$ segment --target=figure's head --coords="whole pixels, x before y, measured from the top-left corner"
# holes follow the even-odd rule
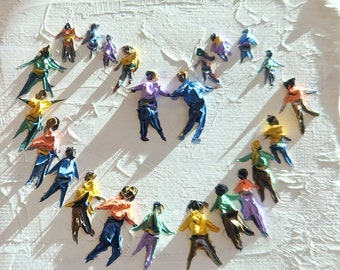
[[[153,211],[157,211],[156,210],[160,213],[162,213],[164,210],[164,205],[162,204],[158,201],[156,201],[155,203],[154,201],[153,207]]]
[[[248,34],[249,33],[249,29],[245,29],[241,32],[244,34]]]
[[[191,200],[187,206],[187,210],[190,211],[196,211],[194,210],[200,211],[204,209],[204,208],[208,208],[209,206],[209,204],[208,203],[203,201]]]
[[[121,49],[124,55],[128,55],[132,53],[134,49],[132,49],[134,48],[128,45],[126,45],[121,48],[123,49]]]
[[[51,57],[50,56],[50,45],[47,45],[47,46],[41,49],[40,52],[41,56],[45,58]]]
[[[188,72],[186,71],[180,71],[177,73],[177,77],[180,82],[184,82],[188,77]]]
[[[120,191],[119,195],[121,198],[122,199],[132,202],[135,198],[138,192],[138,189],[134,186],[126,186]]]
[[[59,118],[55,117],[50,117],[46,122],[46,129],[52,129],[54,131],[58,129],[60,124],[60,122]]]
[[[98,29],[99,25],[100,24],[93,23],[90,27],[91,30],[93,31],[97,29]]]
[[[252,142],[251,147],[252,151],[258,151],[262,149],[262,147],[259,140],[256,140]]]
[[[215,188],[215,192],[217,196],[221,196],[228,192],[228,188],[227,185],[223,184],[218,184]]]
[[[268,115],[267,117],[267,121],[269,125],[273,126],[274,125],[279,125],[279,122],[277,118],[275,117],[277,116],[272,115]]]
[[[65,153],[66,157],[70,159],[74,159],[76,155],[76,149],[72,147],[67,147],[65,151]]]
[[[146,75],[147,80],[150,81],[158,81],[159,77],[159,75],[156,71],[150,70],[148,70],[145,75]]]
[[[71,29],[71,26],[69,22],[67,22],[64,27],[64,28],[68,30],[69,29]]]
[[[212,41],[214,41],[216,39],[217,35],[214,33],[210,35],[211,42]]]
[[[109,35],[106,36],[106,41],[110,41],[111,40],[111,36]]]
[[[243,180],[246,179],[247,179],[248,175],[248,170],[244,168],[240,168],[242,169],[239,169],[238,174],[239,179]]]
[[[197,48],[196,51],[196,55],[199,56],[204,56],[205,55],[205,51],[201,48]]]
[[[45,90],[41,90],[35,94],[35,98],[39,100],[42,100],[46,98],[47,96],[47,94]]]
[[[84,178],[85,181],[94,180],[97,176],[92,169],[91,171],[87,172]]]
[[[295,78],[292,78],[283,83],[286,89],[289,90],[295,86]]]
[[[268,49],[265,53],[267,58],[268,57],[269,58],[273,56],[273,53],[269,50]]]

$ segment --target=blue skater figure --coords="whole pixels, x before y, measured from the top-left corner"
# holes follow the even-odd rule
[[[248,57],[251,61],[253,58],[253,56],[251,50],[251,46],[253,46],[257,45],[257,41],[254,38],[254,37],[249,34],[249,30],[248,29],[244,29],[242,32],[242,34],[238,43],[239,44],[240,56],[240,62],[242,63],[245,58],[246,57]]]
[[[265,137],[270,139],[270,148],[273,155],[276,161],[280,164],[281,162],[277,152],[281,153],[281,154],[286,162],[289,166],[293,167],[293,164],[290,158],[287,153],[286,146],[286,141],[291,141],[291,139],[286,136],[283,130],[283,129],[282,125],[280,125],[278,120],[275,116],[271,115],[268,115],[267,120],[267,121],[270,126],[264,133]]]
[[[137,110],[140,123],[140,132],[142,141],[150,141],[147,137],[147,133],[149,124],[156,129],[160,136],[162,140],[167,141],[163,133],[158,116],[158,106],[156,98],[159,94],[163,96],[170,96],[169,92],[161,90],[161,86],[157,82],[160,76],[154,71],[150,70],[146,72],[147,82],[138,85],[132,88],[130,92],[142,91],[141,98],[138,102],[138,108]]]
[[[276,72],[276,68],[279,67],[284,67],[284,66],[272,58],[273,53],[269,50],[267,50],[266,53],[266,57],[261,67],[258,72],[259,73],[261,72],[263,68],[265,68],[265,72],[264,76],[265,76],[264,84],[266,84],[267,80],[268,79],[271,86],[273,86],[273,83],[275,79]]]
[[[186,134],[190,132],[196,122],[200,123],[199,124],[193,137],[191,141],[192,143],[199,144],[201,140],[199,138],[204,128],[206,117],[206,107],[203,94],[206,92],[211,92],[216,88],[205,86],[198,82],[192,82],[188,80],[188,75],[187,71],[180,71],[177,75],[178,80],[182,83],[179,88],[172,93],[171,96],[174,99],[181,96],[189,107],[189,119],[182,133],[178,138],[180,140],[184,140]]]
[[[56,63],[52,56],[50,52],[50,46],[48,45],[39,51],[40,55],[35,57],[34,59],[28,62],[21,65],[17,68],[18,70],[33,64],[34,70],[31,72],[27,81],[17,97],[18,98],[23,95],[28,93],[34,85],[41,81],[42,81],[44,90],[52,97],[54,97],[51,86],[48,79],[50,69],[57,70],[61,72],[67,69],[63,67]]]
[[[47,120],[46,124],[45,133],[41,137],[34,139],[31,145],[28,149],[29,150],[36,148],[38,153],[35,163],[35,165],[31,174],[25,185],[29,187],[37,176],[38,179],[35,185],[37,189],[41,184],[44,178],[47,173],[52,162],[54,158],[58,158],[57,151],[58,145],[56,137],[54,132],[59,128],[60,120],[56,117],[52,117]]]
[[[65,153],[66,157],[61,160],[50,170],[49,170],[48,174],[52,174],[53,172],[57,171],[57,175],[54,182],[44,196],[41,197],[40,202],[45,200],[53,194],[60,189],[61,191],[59,206],[61,208],[63,204],[64,199],[69,186],[75,176],[79,181],[79,176],[76,162],[75,161],[76,150],[72,147],[67,147]]]
[[[101,36],[98,32],[99,24],[97,24],[93,23],[90,27],[90,30],[88,30],[81,44],[83,45],[87,43],[88,43],[87,47],[90,51],[89,59],[91,59],[93,55],[94,52],[99,53],[99,48],[100,48],[99,44],[99,40],[101,37]]]

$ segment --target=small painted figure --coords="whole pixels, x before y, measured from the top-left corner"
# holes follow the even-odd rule
[[[287,103],[291,103],[292,107],[294,111],[299,124],[299,128],[302,135],[303,135],[305,131],[304,116],[303,112],[305,112],[313,116],[319,116],[319,113],[310,110],[304,105],[303,100],[303,96],[301,92],[302,90],[296,89],[295,86],[295,77],[284,82],[284,85],[287,90],[287,92],[282,105],[280,109],[280,114],[285,108]],[[313,94],[317,93],[317,91],[303,91],[306,94]]]
[[[260,208],[254,197],[252,190],[253,188],[257,188],[259,187],[248,179],[248,173],[247,169],[243,168],[238,171],[238,176],[240,180],[234,189],[234,191],[240,195],[240,202],[242,207],[241,210],[245,220],[253,220],[256,226],[260,231],[263,237],[268,237],[267,231]]]
[[[94,53],[98,54],[99,52],[100,46],[99,42],[102,36],[99,32],[98,30],[99,26],[99,24],[93,23],[90,27],[83,39],[82,43],[81,44],[83,45],[87,43],[87,47],[90,51],[89,59],[91,59]]]
[[[187,270],[190,268],[191,262],[196,253],[197,249],[203,249],[216,265],[219,266],[223,264],[218,257],[209,237],[208,231],[218,232],[221,229],[207,219],[205,214],[203,212],[204,208],[208,208],[209,206],[207,202],[191,200],[187,207],[187,211],[191,212],[190,214],[179,228],[179,231],[183,231],[188,228],[191,232],[190,241],[191,242],[189,254],[187,260]]]
[[[254,233],[244,222],[240,216],[238,210],[232,202],[240,197],[237,195],[227,195],[228,187],[224,184],[218,184],[215,188],[215,192],[217,197],[213,205],[210,210],[210,213],[217,209],[219,209],[221,216],[222,222],[224,226],[228,236],[232,241],[234,245],[237,249],[242,250],[243,247],[242,242],[240,235],[241,232],[246,234],[250,236],[254,235]]]
[[[27,114],[26,113],[25,119],[17,131],[13,139],[15,138],[24,131],[28,129],[28,133],[26,137],[19,147],[19,152],[25,149],[32,141],[36,135],[42,128],[42,117],[45,112],[45,110],[55,103],[62,101],[63,100],[57,100],[51,101],[47,99],[46,91],[42,90],[35,94],[35,97],[28,100],[19,98],[22,101],[28,104],[31,108]]]
[[[273,53],[269,50],[267,50],[266,53],[266,57],[261,67],[258,72],[259,73],[261,72],[264,67],[265,70],[264,76],[265,78],[264,83],[265,85],[268,79],[270,84],[272,87],[275,79],[276,73],[276,68],[280,67],[284,67],[284,66],[272,58]]]
[[[73,201],[64,205],[67,207],[72,207],[72,233],[73,239],[78,245],[78,230],[82,227],[85,233],[94,236],[95,233],[91,226],[90,220],[88,214],[93,215],[94,211],[92,204],[93,199],[95,198],[99,200],[106,200],[101,197],[97,186],[96,179],[97,175],[92,171],[86,173],[85,178],[84,176],[85,183],[77,190]]]
[[[136,226],[136,224],[130,213],[131,207],[131,203],[135,198],[138,192],[137,188],[133,186],[125,186],[120,192],[116,198],[110,199],[100,204],[96,209],[110,210],[110,215],[104,225],[104,227],[99,239],[99,244],[90,252],[86,258],[86,263],[92,260],[100,253],[108,249],[110,245],[112,248],[112,254],[107,262],[106,266],[108,266],[114,262],[121,254],[122,248],[122,244],[121,227],[125,219],[131,226]]]
[[[240,62],[242,63],[245,58],[248,57],[251,61],[253,58],[253,56],[251,51],[251,47],[257,45],[257,42],[254,37],[250,34],[248,29],[244,29],[242,32],[242,34],[238,43],[239,44],[240,56]]]
[[[212,63],[209,61],[212,61],[216,58],[213,56],[209,56],[203,49],[199,48],[197,48],[196,53],[197,56],[199,56],[199,60],[197,62],[194,66],[194,68],[197,68],[199,64],[200,66],[201,64],[201,68],[203,80],[203,84],[205,84],[207,78],[209,78],[212,82],[216,84],[220,84],[220,80],[217,77],[212,68]]]
[[[228,56],[231,56],[231,52],[230,48],[232,44],[228,41],[221,38],[220,36],[214,33],[210,36],[211,42],[212,40],[211,51],[212,51],[218,55],[222,60],[222,61],[227,62],[228,60]]]
[[[77,36],[74,27],[73,29],[68,21],[62,30],[55,38],[57,39],[62,38],[62,44],[63,42],[62,49],[62,61],[65,62],[68,60],[73,63],[74,63],[76,55],[75,46],[75,41],[79,41],[82,40],[82,37]]]
[[[286,136],[283,130],[283,129],[282,125],[280,125],[278,120],[275,116],[271,115],[268,115],[267,120],[267,121],[270,126],[264,133],[265,137],[270,139],[270,146],[271,152],[278,163],[281,164],[281,161],[279,157],[277,152],[281,153],[281,154],[285,161],[289,166],[293,167],[293,164],[290,158],[287,153],[286,141],[291,141],[291,139]]]
[[[121,87],[127,77],[128,79],[128,84],[131,84],[132,80],[132,74],[137,71],[140,65],[140,59],[137,51],[132,47],[128,45],[126,45],[121,48],[123,55],[123,57],[119,63],[114,69],[114,71],[118,71],[121,66],[122,68],[122,74],[121,74],[117,83],[113,90],[114,94],[120,86]]]
[[[236,160],[239,162],[245,162],[251,159],[252,165],[252,171],[253,179],[257,186],[259,187],[258,192],[263,203],[265,196],[264,190],[266,187],[269,191],[274,202],[277,203],[278,201],[277,195],[273,188],[270,175],[267,170],[269,165],[269,161],[274,160],[274,157],[270,153],[263,151],[261,146],[260,141],[256,140],[252,142],[251,148],[252,152],[241,158]]]
[[[199,138],[204,128],[206,117],[206,107],[204,99],[204,93],[213,91],[215,88],[201,85],[201,83],[188,80],[188,75],[187,71],[181,71],[176,75],[181,84],[178,89],[174,91],[171,95],[172,98],[175,99],[179,97],[183,97],[184,102],[188,105],[189,109],[189,118],[187,123],[184,129],[181,134],[178,138],[180,140],[184,140],[185,136],[190,132],[196,122],[198,122],[198,126],[194,135],[191,141],[192,143],[199,144],[202,139]]]
[[[18,95],[17,98],[23,95],[28,93],[34,85],[40,81],[42,81],[44,90],[52,97],[54,97],[51,86],[48,79],[50,69],[57,70],[63,72],[67,68],[61,67],[52,57],[50,51],[50,47],[49,45],[40,50],[40,55],[35,57],[34,59],[24,64],[20,65],[17,69],[21,69],[28,66],[33,64],[34,70],[30,74],[28,79],[24,86]]]
[[[41,197],[40,202],[45,200],[60,189],[61,191],[59,206],[61,208],[67,191],[74,177],[76,177],[79,181],[79,176],[76,162],[75,161],[76,150],[72,147],[67,147],[65,153],[66,157],[60,160],[52,169],[48,171],[48,174],[51,174],[56,171],[58,172],[54,181],[47,192]]]
[[[167,141],[163,133],[158,116],[158,108],[157,99],[158,95],[166,96],[170,96],[169,92],[161,90],[161,86],[158,84],[159,74],[155,71],[150,70],[146,72],[147,82],[134,86],[131,90],[131,92],[142,91],[141,98],[138,102],[138,108],[137,110],[140,123],[140,132],[142,141],[150,141],[147,137],[148,128],[149,124],[158,132],[162,140]]]
[[[155,202],[153,205],[153,209],[151,213],[146,216],[141,224],[133,228],[132,227],[132,231],[144,230],[144,234],[143,234],[139,243],[136,249],[133,253],[133,255],[137,254],[144,246],[146,249],[146,255],[143,270],[147,270],[151,264],[154,257],[156,248],[159,241],[160,235],[162,233],[166,233],[164,234],[171,235],[175,233],[169,230],[163,221],[161,215],[164,209],[164,205],[159,202]]]
[[[111,61],[116,64],[118,63],[116,56],[118,52],[114,43],[113,43],[110,35],[107,35],[106,38],[106,42],[103,48],[103,61],[104,67],[108,67],[109,65],[109,61]]]
[[[26,186],[30,186],[33,182],[37,176],[38,179],[35,185],[36,189],[40,186],[43,181],[44,177],[47,173],[54,158],[58,158],[58,143],[56,137],[55,132],[58,128],[60,124],[60,120],[56,117],[50,117],[46,123],[45,132],[42,136],[37,138],[33,140],[31,146],[26,150],[37,149],[38,154],[35,163],[35,165],[29,178],[25,184]]]

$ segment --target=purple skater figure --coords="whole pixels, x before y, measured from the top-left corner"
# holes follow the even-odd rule
[[[57,171],[57,175],[54,182],[46,193],[41,197],[40,202],[45,200],[53,194],[60,189],[61,191],[59,206],[61,208],[67,191],[74,177],[76,177],[79,181],[79,176],[76,162],[75,161],[76,150],[72,147],[67,147],[65,153],[66,157],[61,160],[50,170],[49,170],[48,174],[52,174],[53,172]]]
[[[251,47],[257,45],[257,42],[254,37],[249,34],[249,30],[248,29],[244,29],[242,32],[242,34],[238,43],[239,44],[240,56],[240,62],[242,63],[245,58],[248,57],[251,61],[253,58],[253,56],[251,51]]]
[[[111,61],[116,64],[118,63],[116,56],[118,52],[115,45],[113,43],[110,35],[107,35],[106,38],[106,43],[103,48],[103,53],[104,53],[103,57],[103,61],[104,67],[108,67],[109,65],[109,61]]]
[[[147,270],[151,264],[154,257],[155,252],[161,233],[166,233],[164,234],[171,235],[175,233],[169,230],[162,220],[161,215],[163,213],[164,207],[160,202],[155,202],[153,205],[153,211],[145,217],[142,223],[136,227],[132,228],[132,231],[144,230],[144,233],[136,249],[133,253],[133,255],[137,254],[144,246],[146,249],[146,256],[143,270]]]
[[[258,189],[258,186],[253,183],[247,179],[248,175],[247,169],[243,168],[238,171],[238,176],[240,180],[234,189],[234,191],[240,195],[240,202],[242,206],[241,210],[246,221],[247,220],[253,220],[253,221],[264,237],[268,237],[268,235],[263,219],[261,212],[257,203],[254,197],[252,190],[254,188]]]
[[[161,90],[161,86],[157,83],[159,76],[155,71],[150,70],[146,72],[147,82],[138,85],[132,88],[130,92],[142,91],[141,98],[138,102],[138,108],[137,110],[140,123],[140,132],[142,141],[150,141],[147,137],[148,128],[149,124],[156,129],[160,136],[162,140],[167,141],[163,133],[158,116],[158,106],[156,98],[160,95],[169,97],[170,95],[168,91]]]
[[[203,80],[203,84],[205,84],[207,78],[208,78],[213,82],[218,85],[220,85],[220,81],[217,77],[212,68],[212,65],[210,61],[212,61],[216,58],[213,56],[209,56],[203,49],[199,48],[197,48],[196,53],[197,56],[199,56],[199,60],[197,62],[194,66],[194,68],[197,68],[199,64],[200,66],[201,64],[201,68]]]
[[[212,40],[211,51],[212,51],[218,55],[222,60],[222,61],[227,62],[228,60],[228,56],[232,56],[231,55],[230,47],[232,44],[226,40],[224,40],[219,36],[214,33],[210,36],[211,42]]]

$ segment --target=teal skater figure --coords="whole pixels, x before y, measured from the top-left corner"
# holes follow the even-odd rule
[[[30,73],[29,78],[17,97],[18,98],[23,95],[28,93],[34,85],[41,81],[42,81],[44,89],[51,97],[54,97],[51,86],[48,79],[50,69],[57,70],[61,72],[67,69],[58,64],[52,57],[50,51],[50,47],[49,45],[40,50],[40,55],[35,57],[34,59],[24,64],[20,65],[17,69],[21,69],[28,66],[33,64],[34,70]]]
[[[262,203],[265,198],[264,190],[266,187],[269,191],[274,202],[277,203],[278,201],[277,195],[272,186],[271,179],[270,175],[267,170],[271,160],[274,160],[274,156],[267,152],[263,151],[259,140],[254,140],[251,146],[252,152],[241,158],[237,159],[238,162],[245,162],[251,159],[252,163],[252,167],[253,179],[257,186],[259,187],[258,192],[260,196]]]
[[[269,80],[270,85],[273,86],[273,83],[275,79],[276,73],[276,69],[279,67],[284,67],[284,66],[272,58],[273,53],[269,50],[267,50],[266,53],[266,57],[261,67],[258,72],[259,74],[264,68],[265,70],[264,76],[265,76],[264,84],[266,84],[267,80]]]
[[[146,249],[146,256],[143,270],[147,270],[151,264],[154,257],[155,252],[161,233],[166,233],[164,234],[171,235],[175,233],[169,230],[165,224],[162,220],[161,214],[162,214],[164,209],[164,205],[159,202],[155,202],[153,205],[153,211],[144,218],[143,222],[139,225],[133,228],[132,227],[132,231],[144,230],[144,233],[142,237],[133,254],[133,255],[137,254],[144,246]]]

